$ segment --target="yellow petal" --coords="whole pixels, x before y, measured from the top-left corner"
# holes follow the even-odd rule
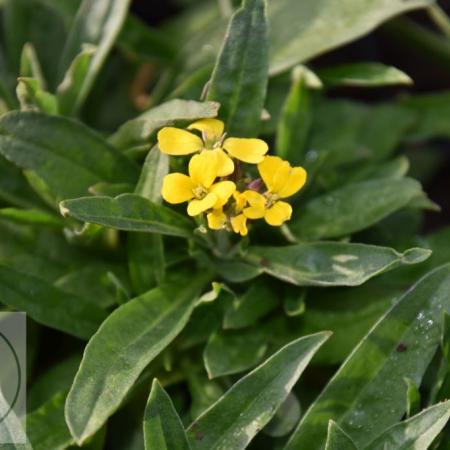
[[[306,182],[307,176],[306,170],[302,167],[293,167],[290,171],[282,187],[279,189],[278,194],[281,198],[285,198],[289,197],[293,195],[297,192],[304,186]]]
[[[223,181],[215,184],[211,186],[210,191],[216,195],[218,199],[213,208],[219,208],[225,205],[228,201],[231,196],[236,189],[235,183],[231,181]]]
[[[201,119],[189,125],[187,129],[195,129],[201,131],[207,140],[215,142],[220,140],[224,130],[224,123],[217,119]]]
[[[195,199],[190,201],[188,207],[187,211],[189,216],[195,216],[200,214],[210,209],[214,206],[217,201],[217,196],[213,193],[209,193],[206,197],[200,200]]]
[[[266,212],[265,203],[266,205],[266,200],[264,196],[254,191],[248,190],[243,193],[243,194],[246,199],[250,205],[250,206],[244,209],[243,212],[245,216],[251,219],[259,219],[264,217]]]
[[[179,173],[171,173],[173,174],[166,175],[163,180],[163,184],[161,192],[163,199],[169,203],[176,204],[185,202],[193,198],[194,196],[193,192],[194,186],[190,178],[186,175]]]
[[[201,150],[203,147],[203,141],[197,136],[185,130],[179,129],[172,127],[164,127],[157,134],[158,143],[160,150],[164,153],[171,155],[185,155],[194,153]]]
[[[282,201],[278,201],[271,207],[266,211],[265,218],[266,222],[270,225],[275,226],[280,226],[286,221],[290,219],[292,214],[292,207],[287,203]]]
[[[224,177],[233,173],[235,168],[233,160],[221,149],[215,149],[208,152],[214,153],[216,154],[218,162],[218,176],[220,177]]]
[[[248,233],[247,224],[247,217],[246,217],[242,214],[239,215],[231,218],[231,225],[233,229],[234,232],[239,234],[242,236],[246,236]]]
[[[268,150],[268,144],[262,140],[251,138],[229,138],[224,141],[223,146],[228,153],[235,158],[244,162],[255,164],[260,163],[263,159]]]
[[[289,163],[276,156],[266,156],[262,162],[258,165],[258,169],[261,176],[269,191],[273,193],[277,193],[283,186],[285,181],[289,174],[291,168]]]
[[[236,191],[233,193],[233,197],[235,201],[235,211],[237,212],[241,212],[246,205],[247,204],[247,200],[243,193],[239,192],[240,191]]]
[[[213,209],[213,211],[207,214],[208,225],[210,229],[217,230],[223,229],[225,227],[227,219],[227,216],[224,214],[222,209]]]
[[[200,154],[197,154],[192,157],[189,163],[189,174],[194,184],[198,186],[202,186],[208,189],[213,183],[218,174],[218,160],[217,156],[214,152],[208,151],[204,151]]]

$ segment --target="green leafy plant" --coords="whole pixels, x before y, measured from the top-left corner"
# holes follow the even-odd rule
[[[27,435],[30,449],[53,450],[80,447],[89,449],[208,450],[272,449],[277,450],[350,450],[447,449],[450,441],[450,337],[450,227],[428,234],[421,228],[425,215],[440,210],[422,188],[441,162],[438,139],[449,139],[449,93],[413,94],[408,90],[415,80],[399,69],[373,60],[316,65],[317,56],[369,34],[378,26],[389,40],[412,43],[448,71],[449,19],[433,0],[264,0],[176,1],[181,11],[157,27],[150,27],[130,12],[130,0],[2,0],[0,4],[0,309],[25,311],[29,317]],[[345,95],[390,86],[403,92],[374,103],[353,100]],[[436,28],[425,29],[404,15],[413,9],[427,11]]]

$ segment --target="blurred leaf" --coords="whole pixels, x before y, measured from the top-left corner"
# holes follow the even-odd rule
[[[190,417],[194,420],[198,417],[222,396],[224,392],[220,384],[215,380],[210,380],[202,373],[197,373],[192,370],[187,370],[188,386],[191,397]]]
[[[39,82],[35,79],[31,78],[20,77],[18,80],[18,84],[16,90],[17,95],[20,105],[22,111],[36,111],[55,115],[58,114],[58,105],[56,97],[42,89]]]
[[[164,448],[168,450],[191,450],[184,428],[169,396],[156,379],[153,382],[144,417],[144,428],[145,450],[160,450]]]
[[[420,448],[420,450],[424,450],[428,449],[436,437],[444,427],[448,421],[450,416],[450,400],[433,406],[425,410],[413,417],[388,429],[380,436],[364,449],[370,450],[397,450],[401,448]]]
[[[248,329],[226,332],[216,332],[212,334],[204,350],[203,358],[206,370],[210,379],[241,372],[255,367],[264,357],[268,348],[268,344],[269,338],[266,333],[269,329],[248,328]]]
[[[106,316],[105,312],[94,304],[91,300],[65,292],[40,279],[3,266],[0,270],[0,294],[1,302],[17,310],[24,311],[32,318],[38,322],[50,327],[60,330],[82,339],[88,339],[95,332]]]
[[[81,96],[86,77],[95,54],[97,50],[96,47],[90,46],[85,46],[83,50],[75,57],[66,72],[63,79],[57,88],[57,97],[61,115],[75,115],[84,99]]]
[[[98,196],[102,196],[115,197],[120,195],[124,193],[130,193],[134,191],[134,185],[129,183],[113,183],[99,182],[89,187],[89,192],[94,195]]]
[[[310,97],[309,88],[307,85],[305,71],[301,66],[293,70],[292,79],[292,84],[286,99],[279,119],[275,145],[277,154],[284,159],[288,160],[294,165],[299,164],[303,162],[312,122],[312,113],[310,105]]]
[[[20,69],[20,77],[30,78],[34,78],[44,91],[47,88],[46,83],[44,78],[39,60],[33,45],[30,43],[26,43],[23,48],[21,56]]]
[[[420,411],[421,403],[421,397],[418,386],[409,378],[405,378],[405,382],[407,386],[407,391],[406,396],[407,398],[406,417],[409,418]]]
[[[23,209],[10,207],[8,208],[0,208],[0,218],[14,222],[27,224],[34,225],[42,225],[59,228],[62,228],[64,224],[62,220],[58,217],[48,212],[38,209]]]
[[[220,117],[225,121],[228,133],[232,136],[241,136],[252,137],[257,135],[266,94],[268,75],[268,46],[266,8],[265,0],[244,0],[241,8],[235,13],[231,19],[223,45],[212,74],[211,82],[208,88],[208,100],[218,101],[221,105]]]
[[[60,209],[63,215],[72,217],[85,222],[98,224],[104,226],[127,231],[136,231],[163,234],[182,237],[190,237],[193,229],[193,223],[186,217],[165,206],[159,205],[136,194],[123,194],[115,198],[99,196],[95,197],[86,197],[60,202]]]
[[[89,187],[99,181],[112,182],[126,182],[135,183],[137,176],[137,167],[125,157],[109,145],[96,133],[84,125],[76,121],[61,117],[55,117],[32,112],[12,112],[0,117],[0,153],[19,167],[35,171],[38,176],[43,179],[50,189],[59,199],[70,198],[86,195]]]
[[[305,289],[296,289],[294,290],[289,290],[286,295],[283,303],[283,307],[286,314],[291,317],[295,317],[304,314],[306,307],[305,303],[306,291]]]
[[[83,359],[67,399],[66,406],[66,418],[69,428],[77,443],[81,444],[98,430],[119,406],[144,369],[176,336],[184,327],[193,310],[200,291],[207,282],[208,274],[202,274],[189,281],[182,277],[176,278],[167,283],[131,300],[118,308],[108,317],[86,347]]]
[[[277,293],[273,287],[273,283],[262,279],[252,284],[245,293],[236,297],[226,312],[224,317],[223,324],[224,329],[235,329],[244,328],[252,325],[278,306],[278,297]]]
[[[263,429],[263,433],[273,437],[279,437],[284,436],[290,433],[298,422],[301,415],[301,408],[300,403],[296,396],[291,392],[283,403],[279,408],[274,416],[270,421]]]
[[[72,110],[74,113],[80,108],[91,90],[96,78],[118,35],[123,24],[128,11],[130,0],[83,0],[78,10],[75,18],[72,24],[59,65],[59,79],[62,80],[65,74],[76,57],[83,49],[83,45],[88,44],[95,45],[97,49],[89,65],[89,68],[84,78],[82,86],[78,92],[77,101]]]
[[[301,208],[300,213],[289,225],[291,232],[300,239],[313,240],[346,236],[369,227],[408,204],[423,191],[417,181],[407,178],[399,179],[392,179],[364,181],[350,184],[315,198],[308,202]]]
[[[337,423],[330,419],[328,426],[327,441],[326,440],[325,450],[358,450],[357,448],[349,436],[341,429]]]
[[[375,2],[355,0],[341,0],[338,4],[331,0],[310,0],[304,1],[290,0],[269,2],[270,39],[271,45],[271,73],[276,74],[288,69],[298,63],[312,58],[329,50],[340,46],[370,32],[381,23],[395,16],[410,10],[431,5],[434,0],[413,0],[406,2],[402,0],[379,0]]]
[[[250,373],[239,381],[187,429],[193,450],[215,450],[221,448],[228,448],[236,450],[244,449],[262,427],[266,425],[286,398],[317,349],[328,339],[329,333],[324,332],[313,335],[306,336],[288,344]]]
[[[379,63],[371,62],[365,62],[363,63],[354,63],[325,68],[319,71],[318,75],[323,82],[327,85],[334,86],[336,85],[374,87],[399,84],[412,84],[412,79],[406,74],[397,68]]]
[[[300,444],[311,450],[321,449],[325,439],[324,435],[329,420],[333,419],[347,431],[357,446],[363,445],[375,438],[388,427],[400,419],[406,411],[406,385],[403,378],[407,377],[419,384],[439,344],[441,333],[442,312],[450,310],[450,265],[446,265],[426,275],[397,302],[360,342],[303,417],[297,429],[286,446],[286,450],[296,449]]]
[[[246,255],[246,260],[260,267],[265,272],[284,281],[301,286],[357,286],[377,275],[400,266],[420,263],[429,257],[431,253],[426,249],[412,248],[401,254],[390,248],[360,244],[351,244],[335,242],[317,242],[300,244],[282,247],[250,247]]]

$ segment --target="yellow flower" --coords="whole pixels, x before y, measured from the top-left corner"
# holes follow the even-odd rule
[[[248,234],[247,223],[247,218],[242,212],[247,204],[247,200],[244,194],[240,192],[236,191],[232,194],[235,201],[234,206],[234,210],[235,216],[232,216],[230,220],[231,226],[234,232],[242,236],[246,236]]]
[[[234,170],[234,164],[230,156],[247,163],[257,164],[263,161],[264,157],[268,150],[268,146],[263,140],[252,138],[225,138],[224,131],[224,123],[217,119],[203,119],[193,123],[188,126],[188,130],[197,130],[201,132],[202,138],[186,130],[170,127],[164,127],[158,133],[158,142],[160,150],[164,153],[171,155],[186,155],[207,150],[216,154],[219,162],[218,176],[223,177],[231,174]]]
[[[214,209],[209,213],[207,215],[207,219],[209,228],[215,230],[219,230],[225,228],[227,221],[227,217],[222,208],[216,208],[218,209]]]
[[[218,209],[225,205],[237,187],[233,182],[229,181],[214,182],[218,175],[218,161],[216,155],[210,152],[206,152],[192,157],[189,163],[189,176],[181,173],[173,173],[165,176],[161,192],[162,196],[167,203],[176,204],[189,202],[187,211],[190,216],[195,216],[213,208]]]
[[[279,226],[291,218],[292,212],[292,208],[290,204],[279,200],[292,196],[302,188],[306,182],[307,174],[305,170],[301,167],[291,167],[289,163],[278,157],[272,156],[266,156],[262,162],[258,165],[259,172],[268,190],[263,194],[253,191],[247,190],[243,194],[250,206],[243,210],[244,215],[251,219],[255,219],[264,218],[269,225],[275,226]]]

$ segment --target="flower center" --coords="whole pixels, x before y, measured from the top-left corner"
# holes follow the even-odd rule
[[[266,198],[266,205],[265,205],[267,209],[274,205],[280,198],[278,194],[273,193],[269,191],[268,191],[264,193],[264,195]]]
[[[193,189],[194,196],[198,199],[203,199],[208,193],[208,191],[202,186],[198,186]]]

